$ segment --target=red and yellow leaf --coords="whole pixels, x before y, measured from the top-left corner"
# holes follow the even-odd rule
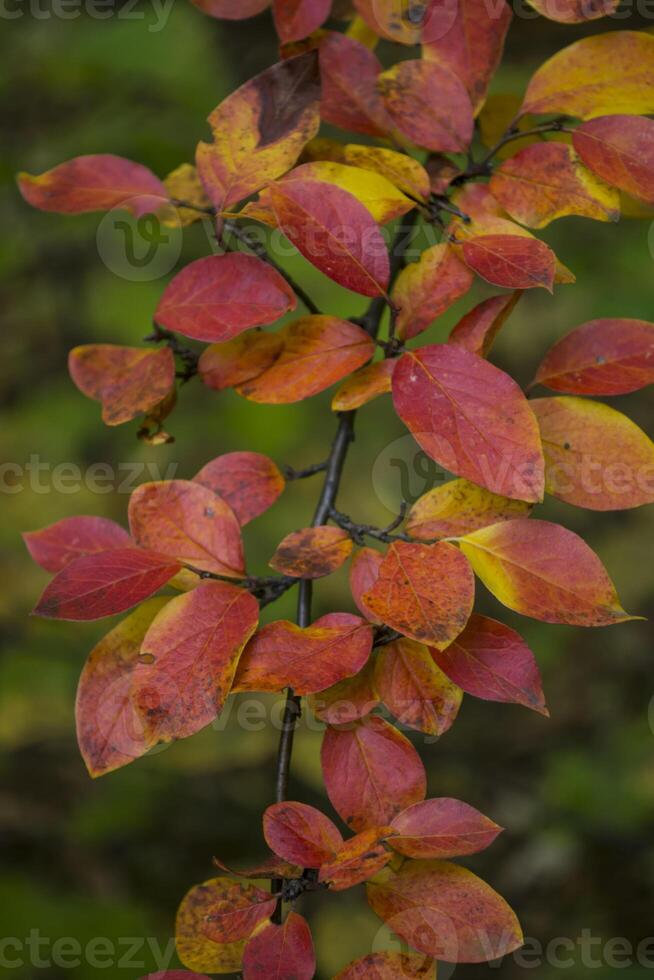
[[[274,461],[262,454],[248,451],[237,451],[219,456],[207,463],[194,477],[193,482],[200,484],[217,494],[227,503],[242,527],[271,507],[285,489],[285,479]]]
[[[240,970],[245,942],[242,940],[229,943],[222,943],[209,939],[207,932],[207,917],[215,906],[223,900],[226,888],[234,883],[229,878],[216,877],[190,889],[182,901],[177,912],[175,931],[177,954],[181,962],[191,970],[201,970],[210,973],[232,973]]]
[[[377,173],[385,177],[400,190],[414,198],[426,201],[430,193],[430,180],[428,172],[418,161],[406,154],[385,148],[355,144],[347,144],[342,149],[344,162],[353,166]]]
[[[556,524],[539,520],[517,519],[479,530],[460,539],[460,547],[469,559],[476,573],[492,594],[508,608],[542,621],[582,626],[603,626],[632,619],[621,607],[615,588],[599,558],[578,535]]]
[[[437,244],[423,251],[418,261],[408,265],[400,272],[392,291],[392,302],[399,311],[396,321],[397,335],[405,340],[415,337],[429,327],[433,321],[469,290],[474,280],[473,274],[448,244]]]
[[[358,408],[382,394],[389,393],[392,387],[392,374],[396,364],[395,359],[385,359],[362,368],[344,381],[336,392],[332,400],[331,407],[333,411],[350,411]]]
[[[102,403],[102,418],[106,425],[118,425],[152,409],[170,393],[175,384],[175,362],[171,350],[166,347],[156,350],[102,344],[78,346],[71,350],[68,362],[69,372],[74,383],[83,394]]]
[[[277,899],[271,898],[270,893],[248,882],[237,882],[229,878],[215,879],[211,903],[207,911],[202,931],[212,941],[220,944],[237,942],[248,938],[259,924],[267,920],[275,910]]]
[[[415,748],[397,729],[378,716],[373,715],[342,728],[328,727],[324,735],[321,752],[322,769],[326,790],[333,807],[346,824],[358,832],[374,827],[386,826],[403,809],[424,799],[426,792],[426,777],[424,767]]]
[[[518,290],[512,293],[493,296],[484,300],[462,317],[452,330],[448,338],[448,343],[465,349],[481,357],[485,357],[489,354],[496,337],[513,310],[522,295],[522,291]]]
[[[335,976],[333,980],[436,980],[436,963],[430,958],[424,958],[416,954],[407,954],[389,951],[369,954],[352,962]]]
[[[458,536],[498,522],[528,516],[533,506],[526,502],[500,496],[464,479],[450,481],[429,491],[417,500],[409,512],[406,529],[412,537],[425,540]]]
[[[576,397],[538,398],[530,402],[539,423],[545,459],[545,485],[547,492],[569,503],[593,510],[621,510],[641,506],[654,501],[654,443],[632,420],[608,405]]]
[[[598,117],[587,122],[573,132],[573,145],[582,160],[592,171],[609,184],[638,199],[650,203],[654,203],[654,121],[640,116],[619,114]]]
[[[203,383],[215,390],[222,390],[240,385],[256,377],[272,366],[283,349],[283,340],[279,333],[267,333],[259,330],[255,330],[241,334],[230,341],[223,343],[210,345],[201,354],[198,365],[198,372]]]
[[[355,676],[348,678],[309,698],[309,704],[316,717],[332,725],[343,725],[360,719],[371,713],[379,705],[380,699],[374,685],[374,659],[372,656],[364,667]]]
[[[391,852],[380,843],[390,834],[390,826],[366,830],[345,841],[339,848],[334,856],[323,863],[320,868],[319,881],[328,884],[332,891],[346,890],[368,880],[380,871],[392,858]]]
[[[538,369],[534,382],[563,393],[593,395],[616,395],[630,393],[654,382],[654,324],[643,320],[623,318],[591,320],[581,325],[557,342],[548,352]]]
[[[239,393],[252,401],[270,404],[286,404],[299,401],[323,391],[370,360],[375,352],[374,342],[362,328],[348,321],[330,316],[319,315],[304,317],[284,327],[280,334],[284,344],[283,350],[273,365],[257,377],[239,386]]]
[[[288,621],[280,620],[264,626],[247,646],[241,659],[234,684],[234,691],[277,691],[291,686],[297,694],[305,695],[325,690],[344,678],[355,675],[364,666],[370,655],[373,640],[372,627],[359,617],[348,613],[330,613],[316,620],[310,627],[302,628]]]
[[[317,30],[328,17],[333,0],[273,0],[272,4],[274,21],[276,30],[282,44],[293,42],[303,39]]]
[[[501,832],[502,828],[471,806],[459,800],[448,798],[436,798],[417,803],[396,816],[391,825],[395,832],[389,839],[390,846],[402,855],[413,858],[443,859],[463,856],[479,852],[489,847]]]
[[[542,687],[540,673],[532,652],[519,634],[504,624],[484,616],[473,614],[464,630],[450,646],[442,651],[433,651],[434,660],[448,676],[466,693],[484,700],[520,704],[549,718]]]
[[[33,560],[47,571],[57,573],[75,559],[98,552],[127,547],[132,543],[128,532],[115,522],[106,518],[90,516],[78,516],[65,518],[40,530],[24,533],[22,537]]]
[[[407,862],[397,871],[386,868],[367,887],[368,900],[374,912],[385,921],[388,927],[417,950],[451,963],[477,963],[498,959],[522,945],[523,937],[515,915],[507,904],[491,887],[465,868],[442,861],[419,860]]]
[[[449,345],[433,345],[403,354],[393,374],[393,398],[396,411],[423,450],[449,471],[472,481],[501,496],[534,502],[543,499],[544,467],[537,422],[519,386],[509,375],[468,351]]]
[[[134,547],[123,547],[85,555],[70,562],[54,578],[45,589],[32,614],[43,617],[77,621],[94,620],[125,611],[151,596],[169,581],[180,569],[180,563],[170,556]]]
[[[437,0],[428,0],[422,3],[415,0],[361,0],[354,0],[355,8],[374,33],[389,40],[408,45],[423,43],[434,37],[439,37],[455,17],[455,4],[449,0],[443,5]]]
[[[315,808],[299,802],[282,802],[268,806],[263,817],[263,828],[266,841],[271,850],[284,859],[305,868],[319,868],[323,863],[332,859],[343,845],[342,835],[332,821]]]
[[[164,184],[175,210],[168,222],[185,227],[201,219],[204,212],[211,208],[211,203],[198,176],[196,167],[185,162],[171,172],[164,180]],[[185,208],[184,203],[191,206]]]
[[[272,266],[256,256],[234,252],[199,259],[186,266],[166,287],[154,315],[158,323],[185,336],[209,342],[227,341],[248,329],[273,322],[296,307],[295,295],[282,276]]]
[[[249,940],[245,948],[243,959],[243,980],[286,980],[291,977],[295,980],[312,980],[316,967],[316,959],[310,929],[305,919],[294,911],[290,911],[281,925],[270,922],[262,925]]]
[[[376,86],[382,67],[374,52],[355,39],[336,32],[328,32],[320,41],[319,56],[322,91],[320,110],[323,121],[344,129],[372,136],[383,136],[393,128],[393,124],[385,109],[383,100]]]
[[[378,577],[384,557],[381,553],[370,547],[364,547],[357,550],[354,555],[351,563],[349,583],[352,597],[357,607],[365,618],[374,623],[381,624],[380,620],[364,600],[365,594],[371,591]]]
[[[484,279],[492,284],[510,289],[527,289],[540,287],[552,292],[556,268],[556,257],[550,248],[544,243],[536,239],[510,234],[480,236],[464,242],[462,247],[463,257],[468,266]]]
[[[324,526],[306,528],[292,532],[284,538],[277,548],[269,563],[272,568],[280,573],[307,579],[319,578],[330,574],[344,564],[352,552],[353,542],[345,530],[325,524]]]
[[[436,664],[428,648],[422,644],[408,639],[403,639],[383,646],[378,652],[375,664],[375,686],[382,701],[401,724],[430,735],[443,735],[455,721],[462,701],[462,692]]]

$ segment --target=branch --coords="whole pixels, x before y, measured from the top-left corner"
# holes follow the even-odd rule
[[[184,381],[188,381],[192,377],[197,374],[197,368],[200,354],[188,347],[183,345],[175,333],[161,327],[157,323],[153,323],[153,332],[142,339],[146,342],[160,343],[165,342],[172,352],[180,358],[184,365],[184,371],[176,375]]]
[[[503,147],[514,141],[527,137],[559,132],[570,132],[574,131],[565,126],[565,118],[559,118],[526,130],[519,130],[513,122],[504,134],[480,161],[470,163],[467,169],[452,180],[452,186],[458,186],[477,176],[489,176],[492,172],[492,160]]]
[[[198,568],[188,563],[183,563],[183,567],[197,575],[204,580],[222,581],[233,585],[237,583],[259,600],[261,608],[275,601],[283,594],[299,582],[298,578],[290,576],[265,576],[261,577],[249,576],[238,577],[222,575],[214,572]]]
[[[400,514],[385,528],[379,528],[373,525],[356,523],[347,515],[333,508],[331,510],[329,516],[335,523],[349,534],[357,544],[361,545],[365,544],[365,538],[369,537],[385,543],[391,543],[396,541],[428,543],[424,541],[419,541],[406,533],[392,533],[405,518],[407,504],[403,502]]]

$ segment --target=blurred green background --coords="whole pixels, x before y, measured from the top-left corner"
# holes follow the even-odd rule
[[[66,376],[66,352],[75,344],[94,341],[139,344],[149,328],[163,279],[128,278],[114,255],[116,244],[98,215],[68,218],[31,211],[15,191],[15,171],[40,172],[79,153],[112,152],[143,162],[162,176],[191,157],[209,111],[239,83],[276,59],[269,13],[245,23],[217,23],[180,0],[164,12],[147,2],[106,9],[102,20],[69,5],[66,18],[34,0],[13,10],[0,35],[3,140],[0,256],[4,355],[0,361],[3,454],[0,536],[4,636],[0,669],[1,969],[11,978],[135,978],[175,961],[170,946],[175,907],[188,887],[212,875],[211,855],[239,863],[261,854],[260,814],[272,797],[277,733],[271,727],[251,732],[236,708],[211,729],[97,781],[89,780],[75,744],[73,713],[76,682],[86,654],[110,624],[75,625],[30,619],[28,613],[48,577],[28,560],[18,533],[78,513],[103,514],[125,522],[127,485],[160,475],[190,478],[206,461],[225,451],[251,448],[298,467],[324,459],[333,433],[328,394],[290,407],[262,407],[190,382],[167,426],[177,441],[152,449],[135,440],[136,424],[104,429],[97,405],[83,398]],[[518,911],[527,936],[545,946],[559,936],[565,943],[524,961],[538,977],[623,974],[635,980],[654,970],[654,940],[640,952],[649,956],[649,969],[612,940],[622,937],[635,947],[654,933],[654,688],[651,626],[640,621],[601,631],[545,626],[501,610],[479,587],[479,609],[508,621],[528,639],[541,664],[551,721],[519,708],[465,699],[459,720],[441,743],[415,738],[428,767],[430,795],[460,796],[508,828],[493,849],[467,863],[502,892]],[[654,318],[651,222],[623,220],[617,227],[565,218],[544,235],[578,276],[578,285],[526,296],[502,334],[492,359],[526,383],[549,344],[572,327],[597,315]],[[600,515],[549,501],[541,512],[583,534],[609,567],[627,610],[646,616],[654,588],[651,509]],[[362,520],[387,523],[401,491],[388,457],[399,454],[412,464],[416,450],[385,400],[362,411],[339,506]],[[321,977],[330,977],[352,957],[393,944],[356,890],[303,903],[316,935]],[[649,26],[635,15],[573,29],[534,19],[516,18],[495,90],[520,92],[533,69],[561,46],[592,31]],[[310,520],[317,478],[292,485],[273,510],[245,530],[250,568],[260,573],[281,536]],[[294,757],[291,796],[326,808],[318,765],[319,733],[303,722]],[[324,309],[348,316],[366,304],[334,286],[299,259],[289,263]],[[344,574],[336,574],[316,587],[315,614],[351,607]],[[528,968],[511,957],[499,966],[460,967],[456,978],[521,977]],[[652,433],[651,395],[646,392],[612,401]],[[178,266],[208,252],[207,228],[193,226],[182,243]],[[480,286],[426,335],[434,340],[488,290]],[[291,594],[273,609],[275,617],[294,615]],[[385,60],[406,56],[387,47]],[[414,496],[427,488],[416,476]]]

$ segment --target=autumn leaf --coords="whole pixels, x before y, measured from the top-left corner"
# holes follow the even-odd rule
[[[145,720],[145,727],[155,742],[188,737],[212,722],[220,713],[231,688],[239,657],[245,645],[256,629],[259,613],[258,604],[250,593],[224,582],[206,582],[189,592],[174,598],[163,608],[149,628],[142,644],[140,659],[133,672],[133,698]]]
[[[282,44],[292,42],[303,39],[312,33],[327,19],[333,0],[273,0],[272,5],[275,28]]]
[[[197,168],[190,164],[184,163],[171,172],[164,180],[164,184],[175,210],[170,219],[170,224],[178,224],[184,227],[202,219],[204,213],[211,209],[211,203],[204,189],[197,173]],[[191,206],[186,208],[178,201]]]
[[[484,616],[473,614],[464,630],[449,647],[442,651],[432,650],[435,663],[466,693],[484,700],[520,704],[548,717],[540,674],[533,653],[519,634],[504,624]]]
[[[177,912],[175,930],[177,954],[181,962],[191,970],[200,970],[212,973],[227,973],[240,971],[244,946],[244,940],[228,943],[222,943],[209,939],[206,930],[207,925],[206,917],[224,897],[225,889],[234,883],[229,878],[215,877],[191,888],[182,901]]]
[[[547,492],[569,503],[593,510],[623,510],[654,502],[654,444],[631,419],[607,405],[575,397],[533,399],[530,403],[539,423],[545,459],[545,485]]]
[[[374,682],[374,655],[355,676],[347,678],[324,690],[309,697],[309,706],[318,719],[333,725],[342,725],[362,718],[371,713],[380,701]]]
[[[296,980],[312,980],[315,973],[316,961],[310,929],[305,919],[294,911],[290,911],[281,925],[271,922],[263,924],[250,938],[245,948],[243,959],[243,980],[283,980],[291,976]]]
[[[386,109],[398,130],[418,146],[434,151],[453,152],[463,152],[471,141],[473,129],[473,114],[469,96],[462,81],[452,72],[438,63],[418,60],[401,62],[379,76],[378,87],[383,97]]]
[[[280,573],[307,579],[319,578],[330,574],[341,566],[349,557],[352,551],[353,543],[349,535],[339,527],[325,526],[306,528],[292,532],[284,538],[277,548],[269,563],[272,568]]]
[[[557,342],[548,352],[539,367],[534,382],[563,393],[595,395],[616,395],[630,393],[654,382],[654,324],[643,320],[623,318],[591,320],[581,325]]]
[[[272,854],[267,858],[255,866],[244,869],[233,869],[214,856],[213,863],[218,869],[237,877],[249,879],[272,879],[285,876],[289,878],[301,876],[303,868],[289,863]]]
[[[350,411],[358,408],[382,394],[389,393],[392,387],[391,380],[396,363],[395,359],[385,359],[362,368],[344,381],[336,392],[332,400],[331,407],[333,411]]]
[[[510,294],[503,294],[491,297],[481,302],[461,318],[451,331],[447,342],[452,345],[463,348],[481,357],[487,357],[496,337],[523,294],[520,289]]]
[[[186,266],[166,287],[154,315],[156,321],[163,326],[189,337],[210,342],[224,342],[251,328],[271,323],[296,307],[295,295],[282,276],[272,266],[256,256],[235,252],[198,259]]]
[[[359,617],[348,613],[330,613],[315,621],[310,627],[302,628],[288,621],[281,620],[265,625],[247,646],[241,659],[234,684],[234,691],[277,691],[291,686],[297,694],[305,695],[325,690],[344,678],[355,675],[364,665],[370,655],[373,639],[371,626]]]
[[[632,618],[621,607],[615,588],[599,558],[578,535],[556,524],[540,520],[517,519],[479,530],[460,539],[459,545],[470,561],[476,573],[492,594],[508,608],[542,621],[581,626],[605,626]]]
[[[458,536],[498,522],[528,516],[532,506],[527,502],[500,496],[464,479],[456,479],[434,488],[419,498],[411,508],[407,517],[406,531],[414,538],[425,540]]]
[[[642,201],[654,203],[654,121],[639,116],[619,115],[599,116],[583,124],[573,132],[573,145],[582,160],[592,171],[609,184]]]
[[[413,338],[428,328],[432,322],[470,289],[475,277],[448,244],[437,244],[423,251],[419,260],[406,266],[397,277],[391,296],[393,304],[399,311],[396,318],[397,335],[404,339]]]
[[[274,65],[248,81],[222,102],[208,117],[215,141],[210,144],[202,142],[197,147],[196,162],[198,173],[206,192],[217,209],[222,210],[252,194],[290,169],[294,165],[304,146],[318,132],[320,87],[317,52],[311,51]]]
[[[298,802],[282,802],[268,806],[263,817],[263,825],[264,835],[269,847],[280,857],[304,868],[318,868],[326,861],[330,861],[343,845],[343,837],[332,821],[315,808]]]
[[[619,0],[572,0],[528,0],[531,6],[548,19],[567,24],[584,22],[598,19],[612,14],[619,5]]]
[[[18,175],[18,185],[24,199],[34,207],[41,210],[66,214],[75,214],[97,211],[107,211],[117,208],[128,210],[137,218],[160,210],[168,202],[168,193],[163,183],[147,168],[135,162],[110,154],[100,154],[77,157],[37,176],[24,173]]]
[[[364,600],[364,596],[371,591],[379,575],[384,556],[373,548],[365,547],[357,550],[354,554],[351,564],[349,581],[352,597],[357,607],[365,618],[374,623],[381,624],[380,620]]]
[[[430,181],[428,172],[418,161],[404,153],[382,147],[347,144],[343,148],[343,162],[382,175],[401,191],[419,200],[427,200],[430,193]]]
[[[435,662],[427,647],[412,640],[402,639],[386,645],[379,650],[375,665],[375,687],[382,701],[401,724],[430,735],[443,735],[455,721],[462,701],[462,690],[452,683]]]
[[[281,353],[273,365],[257,377],[237,387],[240,394],[252,401],[270,404],[286,404],[296,402],[321,392],[366,363],[373,356],[375,349],[373,340],[362,328],[348,321],[330,316],[319,315],[304,317],[287,325],[280,333],[284,345]]]
[[[106,425],[118,425],[152,409],[168,395],[175,384],[175,362],[171,350],[166,347],[157,350],[126,347],[108,344],[94,345],[77,346],[70,351],[68,365],[71,378],[80,391],[87,396],[102,403],[102,418]]]
[[[198,373],[204,384],[213,389],[218,391],[237,386],[255,378],[273,365],[283,348],[283,340],[279,333],[268,333],[258,330],[252,330],[241,334],[230,341],[210,345],[202,352],[198,364]]]
[[[536,239],[529,239],[515,235],[483,235],[463,243],[462,250],[465,262],[481,277],[492,284],[510,289],[527,289],[540,287],[552,292],[556,266],[556,258],[551,249],[544,243]]]
[[[367,208],[351,193],[324,181],[308,179],[271,184],[269,190],[271,203],[279,227],[298,251],[322,272],[343,287],[367,296],[376,296],[384,293],[390,274],[390,260],[384,240],[378,227]]]
[[[285,489],[285,479],[274,461],[260,453],[243,451],[223,454],[207,463],[194,477],[192,481],[209,489],[222,498],[229,506],[242,527],[270,508]]]
[[[397,815],[391,823],[394,833],[389,838],[389,845],[402,855],[413,858],[443,859],[473,854],[488,848],[503,829],[471,806],[459,800],[448,798],[436,798],[417,803]]]
[[[510,376],[476,355],[450,345],[432,345],[406,353],[401,357],[393,375],[393,398],[396,411],[423,450],[446,469],[503,496],[534,502],[541,500],[543,493],[543,460],[536,420],[522,391]]]
[[[386,110],[381,96],[376,87],[382,67],[374,52],[355,39],[336,32],[329,32],[319,42],[319,58],[322,89],[320,112],[323,120],[343,129],[371,136],[383,136],[394,127]]]
[[[115,522],[106,518],[90,516],[78,516],[65,518],[40,530],[23,533],[22,537],[33,560],[47,571],[57,573],[75,559],[99,552],[128,547],[132,543],[128,532]]]
[[[267,892],[248,882],[236,882],[230,878],[215,879],[210,902],[202,929],[204,933],[212,942],[222,944],[231,943],[246,939],[250,936],[259,924],[267,920],[275,910],[277,900]]]
[[[366,830],[345,841],[337,850],[334,856],[327,860],[321,865],[318,880],[327,884],[332,891],[342,891],[368,880],[380,871],[391,860],[392,854],[381,843],[391,833],[390,826]]]
[[[355,8],[375,33],[389,40],[408,45],[417,44],[441,35],[445,29],[444,24],[449,26],[455,15],[455,4],[450,0],[442,4],[437,0],[429,0],[422,2],[413,0],[354,0]]]
[[[490,191],[511,217],[531,228],[543,228],[555,219],[568,215],[577,215],[601,221],[618,221],[620,214],[619,194],[597,177],[581,163],[572,147],[562,143],[540,143],[522,149],[498,168],[490,179]]]
[[[436,980],[436,963],[430,958],[424,958],[416,954],[407,954],[390,951],[373,953],[352,962],[335,976],[333,980]]]
[[[180,569],[180,563],[170,556],[134,547],[122,547],[85,555],[72,561],[59,571],[43,592],[32,614],[42,617],[76,621],[94,620],[125,611],[151,596],[169,581]]]
[[[522,945],[523,939],[518,921],[509,906],[491,887],[465,868],[442,861],[419,860],[405,863],[397,872],[386,867],[367,887],[368,900],[373,910],[391,930],[417,950],[450,963],[475,963],[498,959]]]
[[[372,715],[341,728],[329,726],[324,734],[321,751],[322,769],[326,790],[333,807],[346,824],[358,832],[374,827],[385,826],[403,809],[424,799],[426,792],[426,777],[423,765],[414,747],[398,730],[378,716]]]
[[[587,119],[608,114],[630,113],[647,115],[654,112],[654,36],[644,31],[615,31],[586,37],[559,51],[539,68],[530,81],[520,112],[538,114],[559,113]]]

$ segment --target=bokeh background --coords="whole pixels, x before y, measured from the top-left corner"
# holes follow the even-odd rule
[[[184,387],[168,425],[175,443],[154,449],[136,441],[136,424],[104,429],[97,405],[83,398],[66,375],[66,354],[76,343],[95,342],[141,343],[165,280],[129,271],[97,215],[68,218],[31,211],[15,191],[15,171],[40,172],[78,153],[112,152],[143,162],[161,175],[192,158],[195,143],[207,134],[205,116],[235,86],[276,59],[269,13],[244,23],[216,23],[182,0],[163,10],[143,1],[123,7],[57,8],[32,0],[1,13],[0,72],[3,159],[1,165],[2,459],[21,468],[2,469],[0,547],[3,642],[0,664],[0,888],[2,973],[16,979],[138,977],[162,965],[156,956],[169,954],[175,908],[188,887],[212,875],[212,854],[238,864],[262,853],[260,814],[272,798],[277,732],[269,727],[251,732],[236,709],[211,729],[97,781],[89,780],[75,744],[73,709],[76,684],[85,656],[110,624],[75,625],[31,619],[28,614],[47,577],[27,557],[18,533],[81,512],[126,520],[125,480],[141,482],[159,474],[189,478],[208,460],[225,451],[251,448],[298,467],[324,459],[334,430],[328,395],[289,407],[261,407],[205,388],[196,380]],[[416,738],[428,766],[430,794],[462,797],[508,828],[493,849],[467,862],[505,895],[519,913],[527,935],[543,945],[560,936],[562,965],[531,955],[529,969],[510,958],[498,966],[460,967],[457,979],[580,976],[606,977],[618,969],[631,980],[652,975],[654,940],[645,948],[651,968],[637,964],[626,946],[610,941],[622,938],[635,946],[654,934],[654,685],[651,626],[638,621],[602,631],[545,626],[502,610],[479,586],[479,608],[510,623],[525,635],[539,658],[552,720],[519,708],[465,699],[459,721],[441,742]],[[503,332],[492,359],[526,383],[548,345],[575,325],[597,316],[653,317],[654,234],[648,220],[622,220],[617,227],[566,218],[544,235],[578,277],[578,285],[526,296]],[[415,450],[386,400],[362,411],[339,505],[361,520],[387,523],[401,491],[390,457],[406,459],[414,497],[428,487],[414,467]],[[607,564],[627,609],[646,616],[654,588],[651,508],[601,515],[548,501],[542,513],[582,533]],[[303,902],[315,932],[322,978],[330,977],[352,957],[393,944],[357,890]],[[494,90],[520,93],[533,69],[560,47],[591,31],[652,26],[630,12],[626,19],[570,29],[537,19],[516,18]],[[262,574],[279,538],[311,517],[317,478],[292,485],[273,510],[245,530],[250,568]],[[318,762],[319,734],[304,723],[296,743],[290,796],[325,807]],[[325,310],[350,316],[364,307],[297,258],[287,261]],[[336,574],[316,587],[315,614],[351,607],[344,574]],[[651,392],[612,401],[652,433]],[[68,937],[92,948],[75,967],[52,963],[53,944]],[[178,264],[208,253],[207,229],[200,225],[186,231]],[[425,336],[437,340],[464,310],[489,292],[480,285]],[[114,467],[97,493],[85,476],[98,463]],[[274,610],[275,617],[294,615],[290,594]],[[388,46],[382,52],[388,62],[406,55]]]

